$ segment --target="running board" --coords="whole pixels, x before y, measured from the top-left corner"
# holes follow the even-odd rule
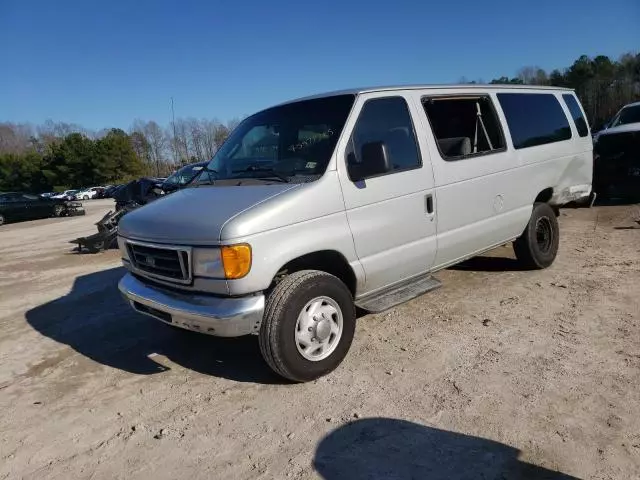
[[[442,286],[441,282],[430,275],[425,275],[413,278],[376,293],[362,297],[355,302],[358,307],[372,313],[378,313],[396,306]]]

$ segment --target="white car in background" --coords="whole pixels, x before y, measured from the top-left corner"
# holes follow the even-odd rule
[[[102,187],[91,187],[84,190],[80,191],[76,194],[76,198],[80,200],[87,200],[92,199],[96,196],[98,192]]]
[[[66,191],[54,195],[49,198],[58,199],[64,199],[68,201],[71,201],[76,199],[79,192],[78,190],[66,190]]]

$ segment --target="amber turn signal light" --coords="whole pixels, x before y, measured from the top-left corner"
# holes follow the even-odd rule
[[[237,244],[239,245],[223,246],[221,248],[221,256],[226,280],[227,279],[238,279],[247,275],[250,271],[252,258],[251,247],[247,244]]]

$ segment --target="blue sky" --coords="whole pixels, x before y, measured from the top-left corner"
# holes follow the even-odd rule
[[[468,0],[429,2],[422,0],[367,1],[325,0],[320,2],[270,1],[111,0],[107,2],[66,0],[0,0],[0,121],[43,123],[47,119],[76,123],[91,129],[110,127],[128,128],[136,117],[165,124],[170,121],[170,97],[174,96],[176,116],[228,120],[291,98],[340,88],[385,84],[457,82],[461,78],[489,80],[502,75],[514,75],[521,66],[538,65],[548,70],[568,66],[581,54],[618,56],[623,52],[640,50],[640,0],[541,0],[525,2],[510,0]]]

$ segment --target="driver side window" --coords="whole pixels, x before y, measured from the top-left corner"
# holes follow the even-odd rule
[[[362,108],[351,138],[348,152],[350,157],[357,163],[362,163],[362,149],[363,145],[374,142],[382,142],[386,148],[392,173],[421,167],[422,163],[409,110],[404,97],[387,97],[367,101]]]

